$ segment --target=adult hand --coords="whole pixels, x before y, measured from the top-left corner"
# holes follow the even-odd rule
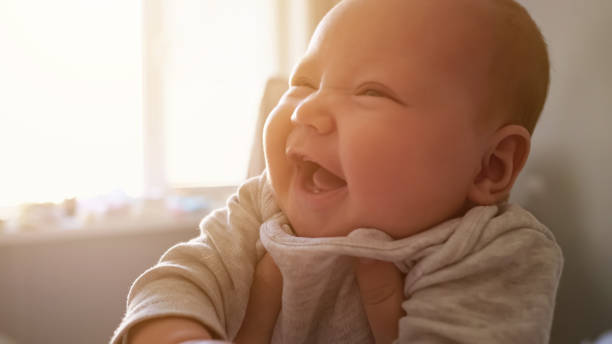
[[[256,269],[245,316],[241,327],[234,341],[236,344],[249,343],[270,343],[272,335],[281,306],[282,299],[282,276],[278,268],[270,255],[267,252],[262,259],[258,262]]]
[[[399,319],[406,314],[400,306],[404,300],[403,289],[404,284],[403,281],[404,277],[393,263],[363,258],[357,260],[355,272],[361,295],[371,329],[377,344],[386,343],[392,343],[398,336]]]

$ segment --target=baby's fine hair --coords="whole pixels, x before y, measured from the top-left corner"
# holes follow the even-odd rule
[[[494,1],[494,29],[499,43],[497,61],[493,63],[492,74],[494,87],[492,104],[496,104],[497,109],[510,123],[524,126],[532,134],[543,109],[548,92],[550,80],[550,65],[547,45],[539,28],[525,8],[514,0],[481,0],[485,1]]]

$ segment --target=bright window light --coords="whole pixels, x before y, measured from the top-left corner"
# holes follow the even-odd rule
[[[210,185],[234,185],[244,180],[247,173],[247,166],[261,97],[266,79],[272,75],[277,64],[276,55],[276,39],[273,28],[274,21],[271,0],[206,1],[196,0],[164,1],[161,24],[164,39],[163,50],[162,84],[164,125],[165,168],[169,186]]]
[[[72,197],[88,197],[120,190],[136,196],[152,186],[146,177],[159,168],[162,187],[234,185],[244,180],[261,96],[266,79],[275,73],[278,63],[275,32],[275,0],[236,0],[232,1],[192,0],[154,0],[145,3],[138,0],[83,1],[79,0],[1,0],[0,5],[0,208],[26,202],[60,201]],[[159,135],[145,130],[151,106],[161,115]],[[143,3],[161,9],[151,19],[143,8]],[[160,98],[152,102],[142,91],[152,87]],[[145,41],[154,45],[153,53],[143,48]],[[143,18],[153,23],[153,32],[146,31],[152,27],[143,24]],[[158,73],[152,79],[148,73]]]
[[[0,206],[32,201],[56,201],[67,197],[92,195],[119,189],[129,192],[138,192],[141,186],[141,76],[140,3],[136,1],[115,0],[95,1],[67,0],[2,0],[0,7]]]

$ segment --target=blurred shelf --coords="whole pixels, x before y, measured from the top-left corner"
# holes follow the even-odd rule
[[[207,213],[191,214],[189,216],[152,218],[114,219],[105,221],[76,228],[57,228],[51,227],[39,230],[31,231],[13,232],[0,234],[0,247],[4,246],[28,244],[57,241],[86,240],[103,237],[117,237],[179,231],[187,231],[192,230],[195,237],[199,232],[198,227],[199,223]]]

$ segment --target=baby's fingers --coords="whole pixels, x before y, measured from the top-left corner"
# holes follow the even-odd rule
[[[401,305],[403,301],[403,276],[393,263],[391,263],[368,259],[359,259],[356,268],[356,275],[361,294],[362,299],[371,329],[377,343],[392,343],[398,336],[398,324],[399,320],[404,314]]]

